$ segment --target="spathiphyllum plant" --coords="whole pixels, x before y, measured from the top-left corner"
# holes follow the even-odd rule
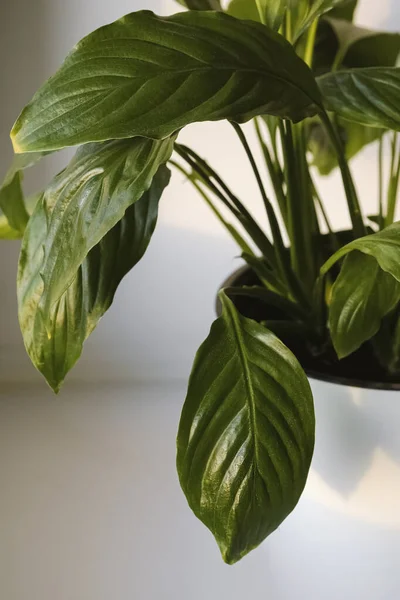
[[[146,10],[133,13],[88,35],[76,45],[56,74],[42,86],[17,119],[11,133],[16,158],[0,190],[0,230],[2,238],[23,238],[17,279],[19,318],[26,349],[34,365],[56,392],[82,352],[83,343],[111,304],[119,283],[143,256],[155,228],[160,197],[170,178],[170,167],[185,175],[237,243],[248,269],[219,293],[219,315],[196,355],[178,432],[177,465],[181,485],[193,512],[213,532],[225,562],[235,563],[271,534],[295,507],[304,489],[313,453],[315,424],[312,395],[306,374],[322,373],[382,382],[400,382],[400,222],[395,222],[400,166],[400,68],[396,67],[400,46],[400,34],[364,30],[352,24],[357,0],[232,0],[228,7],[217,0],[178,0],[187,10],[165,18]],[[243,148],[243,161],[250,161],[270,225],[267,231],[252,216],[253,197],[240,199],[203,156],[178,141],[181,129],[193,122],[228,120]],[[78,148],[72,161],[35,197],[24,199],[21,183],[23,171],[51,152],[76,144]],[[351,158],[371,142],[376,142],[376,166],[379,177],[375,215],[365,215],[349,165]],[[314,175],[340,170],[352,228],[347,231],[333,231]],[[253,120],[256,135],[250,144],[240,124]],[[262,151],[253,158],[256,140]]]

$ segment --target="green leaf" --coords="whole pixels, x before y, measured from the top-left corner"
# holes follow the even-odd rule
[[[271,29],[275,31],[279,30],[283,22],[286,13],[288,2],[289,0],[255,0],[256,5],[259,13],[261,17],[262,22]]]
[[[259,12],[255,0],[231,0],[228,7],[227,12],[230,15],[238,19],[248,20],[252,20],[257,22],[261,22]]]
[[[344,19],[348,21],[353,21],[355,11],[357,7],[358,0],[349,0],[344,2],[331,10],[328,16],[339,19]]]
[[[345,20],[330,18],[326,18],[320,23],[314,57],[314,71],[321,74],[330,71],[333,65],[347,69],[374,67],[392,67],[396,65],[400,50],[400,35],[396,33],[377,31],[359,27]]]
[[[332,298],[329,313],[329,326],[333,343],[339,358],[347,356],[355,351],[366,341],[374,336],[379,330],[383,317],[390,313],[398,303],[400,299],[400,283],[388,273],[382,270],[376,260],[372,257],[357,251],[347,256],[332,290]]]
[[[396,130],[400,130],[400,112],[399,108],[400,82],[400,68],[379,68],[356,69],[331,73],[318,78],[318,81],[327,109],[348,120],[369,126]]]
[[[40,306],[44,290],[44,285],[41,273],[44,260],[44,249],[48,232],[48,212],[43,197],[29,223],[23,242],[19,266],[18,283],[19,318],[27,351],[34,365],[44,376],[54,391],[58,391],[66,375],[80,357],[84,343],[112,302],[118,286],[122,279],[143,256],[149,243],[156,224],[159,198],[169,181],[170,171],[162,165],[154,178],[148,191],[134,204],[128,208],[120,221],[92,248],[79,267],[72,282],[59,299],[49,310],[43,311]],[[104,187],[112,183],[105,179]]]
[[[51,149],[82,143],[140,136],[163,138],[193,122],[226,119],[245,121],[259,114],[272,114],[297,121],[320,111],[322,100],[312,72],[283,38],[262,25],[249,21],[241,21],[217,12],[183,12],[171,17],[159,17],[148,11],[142,11],[125,17],[92,33],[77,45],[67,58],[60,70],[40,89],[19,117],[12,131],[14,147],[17,152]]]
[[[325,275],[334,264],[343,257],[354,250],[357,250],[365,254],[373,257],[378,263],[381,269],[389,274],[400,282],[400,263],[399,259],[400,247],[400,222],[396,222],[388,227],[376,233],[354,240],[341,248],[332,256],[326,262],[321,269],[321,275]]]
[[[34,153],[30,154],[23,154],[15,156],[13,162],[4,179],[0,187],[0,239],[18,239],[22,236],[31,213],[37,200],[37,196],[32,197],[25,201],[22,187],[23,171],[27,168],[31,167],[37,163],[45,153]]]
[[[343,4],[345,0],[288,0],[288,4],[290,9],[293,30],[292,34],[294,42],[298,40],[301,36],[312,24],[315,20],[333,9]]]
[[[44,193],[43,202],[48,222],[40,269],[40,275],[43,281],[43,289],[38,308],[47,315],[73,281],[80,266],[89,252],[122,218],[128,207],[136,202],[150,186],[152,180],[159,167],[169,159],[173,148],[173,139],[169,138],[163,141],[155,141],[143,138],[136,138],[128,140],[107,142],[103,144],[90,144],[82,147],[66,169],[56,176]]]
[[[221,11],[222,9],[220,2],[220,0],[177,0],[178,3],[182,5],[191,10],[197,10],[201,11],[208,10],[212,10]]]
[[[317,167],[321,175],[326,175],[330,174],[332,170],[338,166],[337,155],[325,128],[318,119],[311,119],[306,128],[308,139],[308,148],[313,157],[312,164]],[[363,148],[379,139],[384,133],[382,129],[373,127],[369,127],[348,121],[338,117],[337,124],[347,160],[349,161],[359,153]]]
[[[18,239],[22,237],[22,233],[12,228],[3,212],[0,209],[0,240],[9,240]]]
[[[14,230],[18,233],[22,234],[29,219],[29,216],[24,203],[24,197],[22,187],[21,172],[17,171],[9,182],[4,183],[0,189],[0,208],[8,221],[10,228]]]
[[[213,532],[224,559],[229,565],[239,560],[275,530],[295,507],[304,488],[313,452],[315,423],[312,395],[307,379],[296,359],[275,335],[257,323],[240,315],[222,291],[220,297],[223,307],[222,316],[213,323],[210,334],[197,353],[180,422],[177,444],[177,467],[182,488],[194,513]]]

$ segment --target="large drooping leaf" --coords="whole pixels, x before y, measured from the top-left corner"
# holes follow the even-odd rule
[[[400,221],[376,233],[354,240],[341,248],[325,263],[321,269],[321,274],[325,275],[335,263],[347,254],[356,250],[373,257],[378,263],[381,269],[389,274],[400,282]]]
[[[336,7],[344,4],[346,0],[288,0],[288,3],[291,15],[293,40],[296,41],[311,25],[315,20]]]
[[[336,68],[343,68],[347,69],[373,67],[392,67],[396,65],[400,50],[400,34],[389,32],[383,32],[359,27],[345,20],[328,17],[324,19],[319,26],[314,56],[313,67],[318,74],[329,72],[334,63]]]
[[[222,9],[221,5],[220,0],[177,0],[178,3],[182,5],[191,10],[214,10],[221,11]]]
[[[126,138],[136,135],[163,138],[192,122],[223,119],[246,120],[258,114],[272,114],[297,121],[318,112],[322,101],[314,77],[307,66],[283,38],[259,23],[237,20],[223,13],[211,12],[183,12],[171,17],[158,17],[147,10],[127,16],[92,33],[77,45],[67,58],[60,70],[41,88],[21,114],[11,133],[16,152],[50,149],[93,141]]]
[[[135,203],[128,208],[122,218],[90,251],[79,267],[71,284],[56,303],[47,312],[40,309],[44,286],[41,274],[48,226],[47,208],[42,198],[29,223],[23,242],[19,267],[18,281],[19,318],[27,351],[33,363],[44,376],[53,390],[58,391],[66,375],[81,355],[83,344],[111,304],[120,281],[141,258],[145,252],[156,224],[159,199],[169,180],[169,170],[162,165],[154,177],[148,191]]]
[[[320,120],[315,118],[310,120],[307,124],[306,130],[308,141],[308,148],[312,155],[312,164],[317,167],[321,175],[328,175],[332,170],[338,166],[337,155],[325,127],[321,124]],[[354,157],[366,146],[380,138],[384,132],[383,130],[375,127],[369,127],[337,117],[337,124],[347,160],[351,160]]]
[[[343,358],[356,350],[366,341],[371,338],[378,332],[383,317],[390,313],[400,300],[400,283],[389,274],[381,269],[377,261],[372,256],[356,251],[351,253],[346,257],[338,277],[332,289],[332,298],[329,313],[329,326],[333,343],[339,358]]]
[[[223,309],[222,316],[215,321],[208,337],[197,353],[180,422],[177,444],[177,467],[182,488],[194,513],[213,532],[225,561],[231,564],[239,560],[272,533],[295,507],[304,488],[313,452],[315,423],[312,396],[307,379],[296,359],[277,337],[261,325],[240,315],[223,291],[220,296]]]
[[[400,110],[399,106],[400,86],[400,68],[380,68],[355,69],[330,73],[318,78],[318,83],[324,98],[325,105],[327,109],[348,120],[369,126],[396,130],[400,130]]]
[[[141,138],[119,141],[113,141],[101,144],[89,144],[79,149],[76,155],[67,168],[56,176],[44,193],[43,203],[48,223],[40,269],[40,274],[43,281],[43,289],[40,300],[39,309],[48,314],[73,281],[80,266],[89,252],[122,218],[127,208],[140,199],[149,186],[160,165],[164,164],[170,157],[173,147],[173,138],[160,141]]]

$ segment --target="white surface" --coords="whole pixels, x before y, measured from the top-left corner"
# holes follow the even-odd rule
[[[376,503],[382,500],[384,511],[371,506],[358,517],[357,489],[366,474],[375,481],[377,459],[398,476],[397,436],[389,436],[386,427],[400,428],[397,408],[368,413],[342,401],[330,416],[317,399],[318,445],[310,486],[295,512],[261,548],[235,567],[224,566],[209,532],[190,514],[176,479],[174,439],[185,390],[184,380],[189,372],[195,350],[210,328],[216,287],[235,266],[236,248],[186,183],[176,176],[162,203],[159,225],[146,257],[121,286],[114,305],[88,343],[82,359],[59,398],[52,396],[30,365],[24,353],[16,318],[15,279],[18,243],[0,243],[0,596],[1,600],[240,600],[256,596],[273,600],[396,600],[400,592],[398,568],[400,537],[393,515],[392,489],[376,484]],[[95,27],[143,6],[163,13],[173,11],[174,2],[158,0],[4,0],[0,2],[1,101],[0,124],[0,155],[4,172],[10,155],[7,137],[12,122],[40,83],[53,72],[73,44]],[[189,128],[183,137],[215,163],[256,213],[262,215],[261,204],[240,150],[227,126],[206,124]],[[358,17],[361,24],[399,29],[399,0],[363,0]],[[368,149],[356,162],[357,181],[365,204],[372,209],[376,204],[375,149]],[[321,184],[336,227],[347,223],[347,217],[339,177],[335,175]],[[62,163],[58,155],[27,178],[31,187],[42,185]],[[16,387],[9,381],[36,381],[36,386]],[[112,381],[124,379],[136,381],[119,388]]]
[[[185,390],[183,386],[72,388],[57,398],[39,388],[9,388],[0,394],[0,597],[5,600],[223,600],[262,598],[271,600],[396,600],[400,594],[398,559],[400,551],[400,528],[332,505],[332,498],[350,507],[354,492],[366,478],[380,496],[383,511],[394,488],[390,480],[383,481],[373,467],[373,456],[378,450],[388,455],[399,472],[400,455],[398,437],[400,410],[397,395],[372,401],[346,399],[339,390],[315,384],[318,432],[313,469],[331,492],[317,495],[313,476],[296,510],[259,549],[233,567],[224,566],[211,534],[189,511],[175,475],[175,434]],[[377,404],[382,402],[390,420],[384,421]]]

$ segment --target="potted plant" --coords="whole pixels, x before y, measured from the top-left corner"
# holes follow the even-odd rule
[[[167,164],[185,175],[239,245],[246,266],[229,279],[218,294],[218,317],[196,356],[179,427],[177,465],[182,488],[193,511],[214,534],[225,562],[234,563],[262,542],[292,511],[303,492],[313,454],[315,422],[313,399],[307,376],[325,381],[390,390],[400,385],[400,223],[395,222],[400,166],[400,149],[396,133],[400,127],[400,69],[395,66],[400,48],[400,35],[359,29],[352,23],[357,0],[233,0],[224,11],[219,0],[178,0],[189,10],[164,18],[147,11],[135,12],[90,34],[75,46],[57,73],[41,87],[17,119],[11,134],[16,157],[0,191],[0,233],[3,238],[23,238],[18,273],[19,318],[25,346],[32,361],[56,392],[80,355],[84,343],[112,302],[120,281],[143,256],[155,227],[159,200],[171,177]],[[179,130],[193,122],[229,120],[251,165],[271,228],[266,232],[253,217],[250,210],[206,160],[179,141]],[[377,141],[380,188],[375,215],[364,214],[349,165],[351,158],[372,141]],[[313,174],[318,169],[324,175],[336,168],[340,170],[352,228],[342,232],[333,232]],[[79,145],[73,160],[36,197],[23,198],[22,172],[52,151]],[[252,119],[274,195],[267,195],[264,178],[241,124]],[[391,155],[386,186],[383,148],[390,140]]]

